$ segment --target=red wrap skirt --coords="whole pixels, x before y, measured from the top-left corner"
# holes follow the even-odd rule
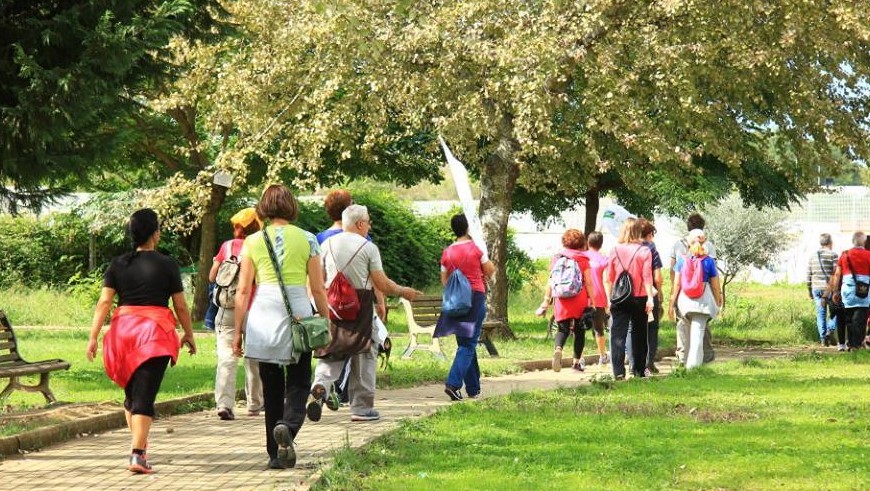
[[[135,370],[144,362],[154,357],[171,356],[171,366],[176,364],[179,351],[179,339],[175,330],[176,320],[171,310],[167,307],[149,306],[122,306],[115,309],[110,324],[110,328],[103,339],[103,359],[106,372],[110,379],[120,386],[125,388]]]

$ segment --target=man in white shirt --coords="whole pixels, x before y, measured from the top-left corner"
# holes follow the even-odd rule
[[[411,301],[423,293],[412,288],[400,286],[386,276],[383,270],[380,253],[376,245],[366,238],[372,226],[367,207],[360,205],[350,205],[342,212],[342,225],[344,232],[332,236],[322,244],[321,253],[328,288],[340,270],[358,293],[361,307],[358,317],[353,321],[332,321],[335,332],[346,328],[350,331],[364,333],[370,342],[359,352],[346,354],[350,357],[350,378],[349,385],[351,396],[350,407],[352,421],[374,421],[380,418],[378,411],[374,409],[375,384],[377,365],[377,344],[370,341],[372,330],[374,293],[371,289],[376,288],[388,295],[400,296]],[[322,406],[328,395],[329,388],[338,377],[347,357],[330,355],[318,361],[311,390],[311,399],[307,407],[308,418],[319,422],[322,412]],[[328,354],[337,340],[334,336],[333,344],[325,349]]]

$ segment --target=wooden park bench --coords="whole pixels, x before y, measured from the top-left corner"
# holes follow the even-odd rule
[[[19,355],[17,339],[10,323],[4,312],[0,309],[0,379],[8,378],[9,382],[0,394],[0,401],[17,389],[32,392],[41,392],[49,403],[57,402],[49,387],[49,373],[58,370],[65,370],[70,367],[70,363],[61,359],[47,360],[36,362],[27,362]],[[38,385],[25,385],[19,381],[19,377],[26,376],[40,374],[40,379]]]
[[[432,352],[437,358],[446,358],[441,349],[439,340],[433,337],[436,324],[441,311],[442,303],[442,296],[429,295],[427,296],[419,296],[412,302],[403,298],[399,300],[406,314],[409,336],[409,344],[403,353],[402,358],[409,359],[416,350],[423,350]],[[493,324],[484,322],[481,340],[491,356],[498,356],[498,353],[489,336],[492,329]],[[421,343],[418,336],[430,336],[431,342],[427,344]]]

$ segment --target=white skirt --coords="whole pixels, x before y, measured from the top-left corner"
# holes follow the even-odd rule
[[[715,318],[719,311],[719,308],[715,301],[711,286],[708,281],[705,285],[704,293],[698,298],[693,299],[689,297],[682,291],[680,292],[677,303],[681,316],[686,317],[687,314],[696,313],[709,315],[711,318]]]
[[[290,328],[290,318],[278,285],[258,285],[255,296],[246,320],[245,331],[245,357],[257,361],[286,365],[298,363],[298,354],[294,355],[292,348],[292,336]],[[305,286],[286,286],[286,291],[295,317],[306,317],[314,314]]]

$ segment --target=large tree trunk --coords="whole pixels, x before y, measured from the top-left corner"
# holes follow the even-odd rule
[[[584,232],[587,236],[590,232],[594,231],[597,224],[597,217],[600,207],[600,193],[597,187],[594,186],[586,191],[584,200],[585,212],[585,219]]]
[[[512,137],[512,118],[507,115],[501,115],[499,123],[499,139],[495,150],[488,156],[481,169],[481,184],[480,217],[484,235],[491,258],[496,267],[488,300],[488,320],[499,323],[496,334],[513,339],[515,336],[509,326],[508,313],[508,298],[509,292],[506,267],[507,257],[507,228],[512,206],[512,196],[519,174],[520,169],[515,155],[518,145]]]
[[[217,247],[217,225],[216,220],[218,211],[225,200],[227,188],[213,184],[209,201],[201,221],[197,274],[194,286],[194,303],[192,311],[193,320],[203,320],[208,307],[208,296],[209,274]]]

